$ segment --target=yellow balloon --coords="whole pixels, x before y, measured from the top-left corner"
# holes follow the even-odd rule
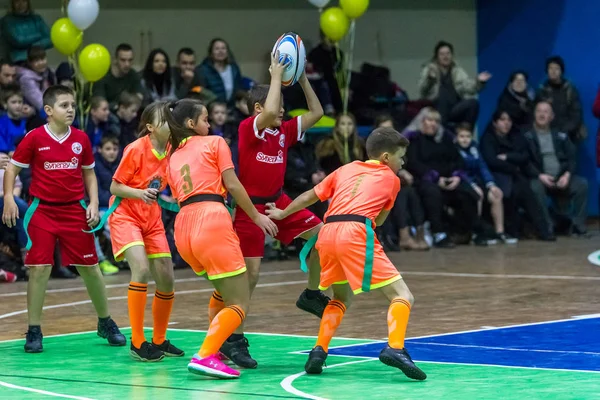
[[[50,32],[51,40],[56,50],[63,54],[68,56],[73,54],[82,43],[83,33],[67,18],[59,18],[53,25]]]
[[[103,45],[97,44],[90,44],[82,50],[79,56],[79,68],[84,78],[90,82],[95,82],[104,77],[109,70],[111,65],[111,59],[109,51]]]
[[[369,4],[369,0],[340,0],[340,5],[344,12],[349,18],[354,19],[358,18],[363,15],[368,8]]]
[[[343,38],[349,30],[349,21],[345,13],[338,7],[332,7],[322,12],[320,19],[320,25],[321,29],[326,36],[333,41],[336,42]]]

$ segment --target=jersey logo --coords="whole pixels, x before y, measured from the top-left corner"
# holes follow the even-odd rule
[[[158,190],[161,188],[162,184],[163,178],[159,176],[154,176],[150,181],[148,185],[148,188],[152,189],[156,189]]]
[[[285,134],[282,133],[280,137],[279,138],[279,145],[283,148],[285,145]]]
[[[48,147],[44,147],[38,148],[38,151],[41,151],[39,152],[43,151],[50,150],[50,149],[49,145]]]
[[[267,155],[261,152],[257,153],[256,160],[260,162],[271,164],[281,164],[284,162],[283,151],[279,150],[277,156],[273,156]]]
[[[75,157],[74,157],[70,160],[72,161],[62,162],[45,162],[44,165],[44,169],[47,170],[56,170],[73,169],[77,169],[79,160]]]
[[[72,151],[76,154],[81,154],[82,150],[82,145],[78,142],[74,142],[72,145]]]

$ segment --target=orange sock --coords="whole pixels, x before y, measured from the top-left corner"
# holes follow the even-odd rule
[[[155,293],[152,310],[153,314],[153,343],[160,345],[166,340],[166,333],[174,301],[174,292],[166,293],[156,290]]]
[[[404,349],[404,344],[405,336],[409,318],[411,306],[409,302],[402,298],[394,298],[389,307],[387,319],[388,325],[389,346],[396,349]]]
[[[147,283],[130,282],[128,292],[128,304],[129,318],[132,331],[131,334],[131,341],[134,346],[139,349],[142,343],[146,341],[143,330],[144,326],[144,318],[146,302],[147,288]]]
[[[216,316],[225,306],[222,297],[219,292],[215,290],[212,295],[209,302],[208,314],[209,318],[209,322],[212,322],[213,320]]]
[[[207,357],[217,353],[225,341],[239,326],[243,321],[245,317],[244,311],[238,306],[232,305],[224,308],[216,316],[211,323],[205,339],[198,353],[201,358]]]
[[[346,311],[346,307],[340,300],[331,300],[326,307],[322,316],[318,338],[315,346],[321,346],[327,353],[330,342],[342,320],[343,316]]]

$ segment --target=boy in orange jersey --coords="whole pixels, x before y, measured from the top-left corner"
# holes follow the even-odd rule
[[[209,127],[207,110],[199,101],[184,99],[171,104],[171,114],[168,118],[171,135],[170,139],[173,151],[169,161],[168,182],[180,207],[175,223],[175,239],[177,248],[183,258],[199,276],[206,274],[208,279],[220,293],[226,306],[213,317],[205,340],[201,348],[188,365],[188,370],[193,373],[220,378],[238,378],[240,373],[224,364],[219,354],[219,350],[224,342],[244,320],[249,304],[250,297],[248,276],[238,237],[234,231],[232,222],[224,201],[229,191],[237,203],[247,214],[262,232],[275,236],[277,232],[277,225],[266,216],[257,211],[235,173],[230,150],[224,139],[219,136],[207,136]]]
[[[310,353],[305,369],[308,374],[320,374],[327,356],[328,346],[343,317],[352,295],[379,288],[390,301],[387,318],[389,334],[388,345],[381,352],[379,358],[383,363],[400,369],[410,379],[425,380],[427,375],[415,365],[404,347],[404,340],[411,307],[414,301],[413,296],[396,268],[387,257],[374,234],[374,227],[383,224],[393,205],[401,184],[396,174],[401,168],[409,141],[392,128],[378,128],[367,138],[366,147],[370,160],[365,162],[357,161],[341,167],[325,178],[321,183],[298,197],[283,210],[277,209],[273,203],[269,203],[267,213],[272,219],[279,220],[318,201],[331,199],[328,211],[325,216],[325,225],[320,232],[316,245],[322,265],[320,289],[333,285],[334,299],[329,303],[324,312],[316,345]]]

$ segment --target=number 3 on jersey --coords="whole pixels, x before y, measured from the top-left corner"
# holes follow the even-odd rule
[[[193,190],[193,185],[190,174],[190,168],[188,164],[185,164],[181,167],[180,172],[182,177],[184,181],[184,184],[182,185],[182,189],[185,195],[189,194]]]

